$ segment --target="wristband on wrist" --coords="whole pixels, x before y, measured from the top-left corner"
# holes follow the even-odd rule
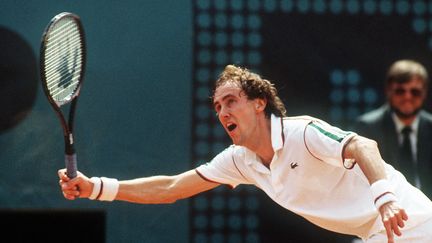
[[[101,189],[101,179],[97,177],[93,177],[89,179],[93,184],[93,189],[91,194],[88,198],[91,200],[95,200],[100,193]]]
[[[397,200],[396,196],[392,193],[389,192],[382,195],[382,196],[377,199],[376,198],[375,205],[378,210],[382,205],[383,205],[389,202],[393,202],[397,201]]]
[[[376,207],[378,209],[384,204],[393,201],[397,201],[397,199],[393,191],[393,188],[387,179],[382,179],[373,183],[370,188],[372,193],[373,200]]]
[[[101,177],[100,179],[101,183],[101,187],[99,195],[95,198],[101,201],[113,201],[118,193],[119,183],[117,179],[111,178]]]

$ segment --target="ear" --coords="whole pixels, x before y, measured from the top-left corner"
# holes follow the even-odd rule
[[[267,103],[268,102],[264,99],[263,99],[258,98],[254,100],[255,109],[257,112],[261,112],[265,110]]]
[[[384,88],[387,101],[388,99],[389,101],[392,95],[392,88],[390,83],[389,85],[388,85]]]

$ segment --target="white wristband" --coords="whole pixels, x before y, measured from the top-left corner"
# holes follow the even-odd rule
[[[93,189],[91,194],[88,198],[91,200],[95,200],[99,194],[101,189],[101,179],[97,177],[93,177],[89,179],[93,184]]]
[[[101,192],[99,197],[98,200],[105,201],[113,201],[115,198],[117,194],[119,186],[119,183],[117,179],[111,178],[101,177]]]
[[[389,181],[385,179],[381,179],[373,183],[370,188],[371,190],[375,206],[379,209],[379,207],[388,202],[393,201],[397,201],[396,197],[395,197],[393,188]]]
[[[379,210],[380,207],[385,204],[389,202],[393,202],[397,201],[397,200],[396,196],[392,193],[386,193],[377,199],[375,203],[376,208]]]

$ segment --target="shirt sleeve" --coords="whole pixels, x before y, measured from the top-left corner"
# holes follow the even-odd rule
[[[215,157],[208,163],[204,164],[200,166],[195,169],[198,174],[205,180],[222,184],[226,184],[233,188],[234,188],[240,184],[250,184],[243,175],[240,171],[234,160],[235,146],[230,146]]]
[[[322,161],[338,167],[344,167],[349,169],[353,167],[356,161],[343,158],[343,151],[346,145],[356,134],[356,133],[348,131],[344,131],[334,126],[332,126],[325,122],[318,120],[316,120],[311,122],[306,126],[305,131],[305,137],[304,135],[305,144],[309,152],[315,157]]]

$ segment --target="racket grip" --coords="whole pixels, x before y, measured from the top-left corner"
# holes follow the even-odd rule
[[[70,155],[66,154],[65,153],[65,158],[66,172],[67,176],[72,179],[73,177],[74,179],[77,175],[77,163],[76,154],[74,153]]]

